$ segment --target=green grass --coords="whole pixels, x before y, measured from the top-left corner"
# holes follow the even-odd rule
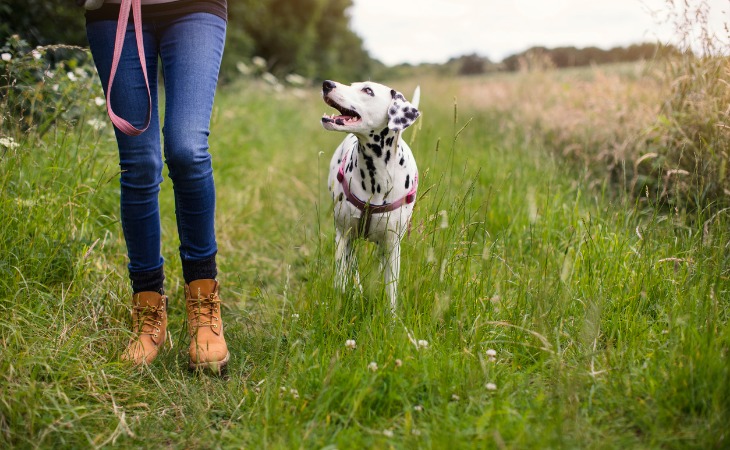
[[[589,187],[531,136],[490,111],[458,110],[452,101],[458,80],[423,83],[422,119],[407,134],[422,173],[412,232],[404,244],[398,316],[391,321],[373,246],[364,243],[358,247],[365,292],[336,293],[333,287],[333,223],[326,182],[330,154],[343,136],[321,130],[318,118],[327,109],[314,88],[301,94],[268,92],[260,85],[226,87],[219,92],[211,136],[217,187],[219,258],[226,335],[232,354],[228,380],[188,373],[182,287],[170,181],[164,181],[161,196],[172,345],[148,368],[133,370],[117,362],[128,338],[129,298],[124,247],[118,220],[118,186],[115,144],[108,129],[100,134],[86,127],[59,128],[43,136],[14,134],[21,146],[3,153],[0,169],[0,447],[297,448],[724,448],[730,446],[730,360],[730,264],[728,211],[696,214],[658,212],[613,193],[610,186]],[[344,346],[347,339],[357,340],[354,351]],[[486,355],[488,348],[496,351],[495,362]],[[407,93],[413,84],[396,86]]]

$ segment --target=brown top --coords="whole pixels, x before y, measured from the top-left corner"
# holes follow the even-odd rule
[[[178,0],[169,2],[150,4],[143,4],[141,8],[143,20],[174,17],[199,12],[204,12],[211,13],[227,21],[227,0]],[[120,3],[111,3],[105,2],[99,9],[86,11],[86,21],[90,22],[104,20],[117,20],[119,15]],[[133,21],[133,16],[130,10],[129,20]]]

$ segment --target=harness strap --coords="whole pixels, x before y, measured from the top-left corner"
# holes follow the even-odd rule
[[[151,118],[152,103],[146,64],[142,34],[141,0],[122,0],[117,25],[114,52],[112,64],[106,96],[107,98],[107,112],[112,122],[119,130],[128,135],[132,136],[136,136],[142,133],[148,128]],[[124,40],[129,17],[130,7],[132,10],[134,21],[134,28],[139,59],[144,77],[147,90],[148,100],[148,107],[145,125],[140,129],[136,128],[126,120],[114,113],[111,106],[111,95],[113,83],[124,44]]]
[[[345,167],[349,156],[353,153],[350,151],[342,159],[337,175],[337,180],[342,185],[346,200],[362,212],[358,228],[358,235],[368,237],[371,220],[373,214],[381,214],[393,211],[399,208],[405,204],[409,204],[414,202],[416,198],[418,181],[418,174],[415,175],[412,187],[406,195],[391,203],[387,203],[382,205],[373,205],[367,202],[361,200],[351,192],[348,182],[345,181]]]

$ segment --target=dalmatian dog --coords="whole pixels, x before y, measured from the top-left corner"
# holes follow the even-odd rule
[[[360,286],[353,242],[360,238],[376,243],[379,247],[386,291],[393,314],[397,305],[397,287],[400,269],[400,243],[408,231],[415,203],[418,183],[418,171],[411,149],[401,138],[401,132],[416,121],[420,114],[417,108],[421,91],[417,87],[411,103],[399,92],[379,83],[363,82],[346,85],[329,80],[323,82],[322,93],[325,103],[337,110],[339,114],[322,116],[321,123],[326,130],[349,133],[335,151],[330,163],[328,186],[334,202],[336,275],[335,287],[343,291],[350,281]]]

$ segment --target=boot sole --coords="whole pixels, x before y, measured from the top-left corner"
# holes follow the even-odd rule
[[[207,370],[215,374],[220,375],[224,375],[227,369],[227,365],[230,358],[230,352],[228,352],[223,360],[214,362],[206,362],[196,363],[192,361],[189,362],[189,369],[192,371],[196,371]]]

